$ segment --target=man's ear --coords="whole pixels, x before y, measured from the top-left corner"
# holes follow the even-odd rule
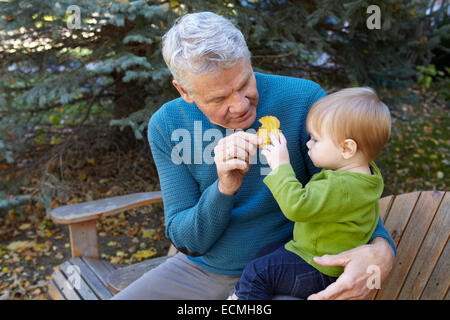
[[[357,151],[357,143],[352,139],[347,139],[343,142],[342,147],[342,154],[343,158],[347,160],[351,158],[356,155]]]
[[[193,103],[194,101],[190,96],[186,90],[175,80],[173,80],[172,83],[174,86],[178,91],[181,97],[188,103]]]

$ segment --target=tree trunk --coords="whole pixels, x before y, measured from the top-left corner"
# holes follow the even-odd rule
[[[126,118],[131,114],[141,109],[144,105],[144,89],[139,86],[135,83],[128,83],[122,82],[123,72],[119,73],[114,73],[115,84],[114,113],[114,119],[121,119]],[[125,127],[122,131],[117,125],[114,129],[113,135],[114,139],[121,149],[125,151],[134,148],[136,145],[136,138],[134,132],[130,127]]]

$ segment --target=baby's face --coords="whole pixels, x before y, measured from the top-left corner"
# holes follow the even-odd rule
[[[342,161],[342,150],[336,146],[328,135],[324,133],[321,137],[312,129],[310,133],[311,139],[305,145],[309,148],[308,154],[315,166],[317,167],[334,170],[339,167]]]

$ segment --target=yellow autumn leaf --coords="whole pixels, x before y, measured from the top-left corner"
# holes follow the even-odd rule
[[[279,139],[279,132],[281,132],[281,130],[279,130],[280,124],[280,122],[276,117],[272,116],[264,116],[258,120],[262,125],[258,130],[256,134],[262,138],[263,139],[262,148],[266,145],[271,143],[270,137],[269,134],[272,133]]]
[[[137,259],[144,259],[152,257],[155,255],[156,255],[156,251],[152,250],[141,250],[134,254],[133,253],[133,257],[135,257]]]
[[[8,250],[15,251],[19,249],[21,249],[30,248],[34,246],[34,241],[16,241],[12,242],[6,247]]]
[[[149,238],[153,236],[155,232],[155,229],[150,229],[148,230],[144,233],[142,237],[145,238]]]
[[[119,257],[125,257],[127,254],[123,251],[120,250],[116,252],[116,256]]]
[[[112,257],[110,260],[111,263],[116,264],[120,263],[122,259],[121,257]]]
[[[75,204],[81,202],[81,200],[77,198],[72,198],[69,202],[69,204]]]
[[[86,178],[86,173],[84,172],[80,172],[79,177],[78,177],[80,181],[84,181]]]
[[[20,230],[25,230],[30,228],[31,227],[31,223],[23,223],[25,224],[21,224],[19,227]]]

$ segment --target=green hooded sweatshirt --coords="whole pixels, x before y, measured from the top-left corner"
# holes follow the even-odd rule
[[[313,257],[328,254],[337,254],[364,244],[368,243],[377,225],[379,217],[379,202],[384,186],[382,176],[376,164],[371,161],[370,166],[372,171],[371,175],[346,171],[323,170],[313,176],[309,182],[304,186],[298,181],[290,164],[282,164],[264,178],[264,182],[269,188],[285,216],[295,222],[292,240],[285,244],[285,249],[295,253],[308,263],[326,275],[337,277],[343,272],[343,267],[324,267],[314,262]]]

